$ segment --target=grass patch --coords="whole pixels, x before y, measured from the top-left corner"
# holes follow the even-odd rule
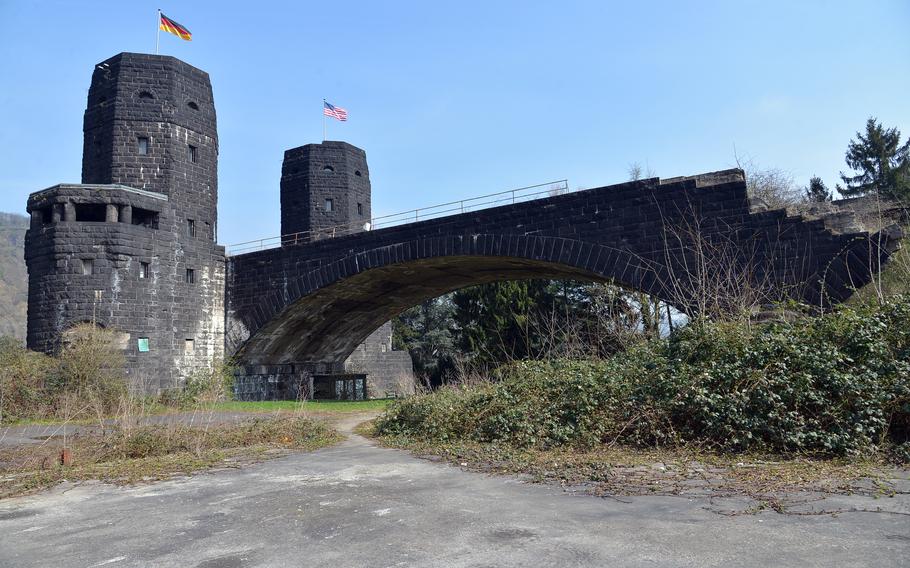
[[[42,490],[65,480],[76,481],[93,479],[116,483],[129,483],[166,478],[219,466],[231,466],[282,455],[290,451],[310,451],[338,442],[342,437],[322,422],[299,416],[281,416],[251,419],[240,423],[203,427],[180,424],[146,425],[126,429],[115,427],[70,437],[65,441],[74,461],[71,466],[59,465],[60,453],[64,446],[63,437],[53,437],[42,444],[0,448],[0,498]]]
[[[323,413],[353,413],[380,410],[384,410],[389,403],[390,399],[377,399],[361,401],[234,401],[228,401],[216,403],[213,408],[215,411],[234,412],[264,412],[287,411],[303,411]]]

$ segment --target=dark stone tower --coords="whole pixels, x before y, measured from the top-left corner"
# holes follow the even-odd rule
[[[285,151],[280,185],[282,246],[289,246],[371,230],[371,188],[365,151],[345,142],[325,141],[320,144],[309,144]],[[316,396],[325,391],[337,392],[330,387],[347,376],[367,376],[369,396],[386,396],[394,393],[403,394],[413,389],[414,379],[412,360],[406,351],[392,351],[392,324],[387,321],[342,361],[333,361],[331,371],[315,375],[309,392]],[[294,374],[308,366],[306,361],[288,365],[260,365],[244,369],[236,386],[236,394],[241,398],[271,398],[276,385],[291,384],[302,379]]]
[[[26,244],[29,279],[28,346],[48,353],[57,349],[67,328],[84,321],[93,321],[120,332],[133,384],[151,393],[179,385],[182,377],[223,357],[224,249],[216,244],[218,139],[211,85],[206,73],[172,57],[122,53],[95,66],[84,121],[82,184],[62,184],[31,195],[27,206],[32,218]]]
[[[335,141],[326,141],[320,144],[310,144],[285,151],[280,186],[281,212],[281,234],[286,236],[297,235],[304,240],[335,236],[361,231],[371,218],[371,190],[365,152],[351,144]]]

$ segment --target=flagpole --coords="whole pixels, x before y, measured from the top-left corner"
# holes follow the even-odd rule
[[[323,104],[324,102],[323,109],[323,142],[327,141],[326,140],[326,124],[325,105],[326,101],[327,100],[323,99]]]
[[[157,9],[156,32],[156,55],[160,54],[159,53],[160,34],[161,16],[161,9]]]

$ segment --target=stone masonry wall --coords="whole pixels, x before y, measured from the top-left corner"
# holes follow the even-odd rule
[[[413,369],[413,362],[408,351],[396,351],[392,349],[392,322],[386,322],[358,345],[345,361],[344,367],[347,372],[359,372],[367,374],[369,387],[368,391],[371,398],[381,398],[408,395],[414,392],[416,379]]]
[[[280,185],[281,205],[281,235],[295,235],[302,232],[295,240],[309,240],[330,236],[337,230],[359,232],[363,230],[362,224],[371,220],[371,191],[365,151],[344,142],[327,141],[320,144],[310,144],[285,151]],[[332,201],[331,212],[327,207],[327,199]]]

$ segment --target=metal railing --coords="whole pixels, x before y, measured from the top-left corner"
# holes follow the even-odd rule
[[[345,224],[328,228],[269,237],[233,244],[226,247],[229,256],[273,248],[283,245],[301,244],[323,239],[345,236],[362,232],[444,217],[504,205],[512,204],[564,194],[570,192],[567,179],[543,183],[441,204],[406,211],[372,218],[368,221]]]

